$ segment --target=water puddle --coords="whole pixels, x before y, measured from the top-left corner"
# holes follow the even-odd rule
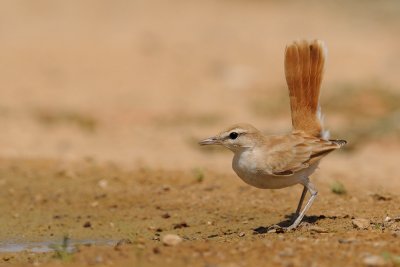
[[[114,240],[68,240],[68,242],[62,245],[61,242],[52,241],[38,242],[0,242],[0,253],[6,253],[27,252],[40,253],[51,252],[56,250],[62,247],[65,251],[72,252],[76,249],[76,246],[83,245],[98,245],[115,246],[118,241]]]

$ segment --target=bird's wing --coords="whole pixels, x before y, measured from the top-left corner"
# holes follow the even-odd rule
[[[301,134],[293,133],[288,140],[289,141],[272,146],[269,150],[266,163],[272,174],[278,176],[288,176],[308,167],[319,160],[327,154],[341,147],[342,145],[335,141],[325,140],[309,136],[305,136]]]

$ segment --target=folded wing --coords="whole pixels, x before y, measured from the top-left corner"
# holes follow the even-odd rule
[[[288,176],[306,168],[315,163],[331,152],[339,148],[347,142],[343,140],[327,140],[306,136],[301,132],[293,134],[291,140],[283,145],[279,145],[272,147],[269,151],[267,159],[267,164],[268,168],[271,172],[271,174],[279,176]]]

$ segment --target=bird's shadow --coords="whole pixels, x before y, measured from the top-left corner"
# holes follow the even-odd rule
[[[291,214],[285,215],[285,220],[282,221],[276,224],[271,225],[267,226],[261,226],[254,229],[253,228],[254,234],[264,234],[269,232],[270,230],[274,229],[278,230],[275,232],[284,232],[284,229],[290,226],[294,221],[296,217],[296,216],[295,212]],[[325,219],[335,219],[338,217],[334,216],[316,215],[313,215],[309,216],[304,216],[302,223],[304,222],[310,224],[315,224],[317,221]]]

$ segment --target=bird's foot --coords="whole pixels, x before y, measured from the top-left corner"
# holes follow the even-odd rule
[[[268,232],[271,232],[282,233],[286,232],[286,227],[282,227],[276,224],[274,225],[273,225],[268,228]]]
[[[296,229],[297,227],[297,226],[293,224],[287,227],[285,227],[285,232],[288,232]]]
[[[293,224],[287,227],[284,227],[276,224],[274,225],[273,225],[263,229],[265,231],[262,233],[282,233],[289,232],[296,229],[298,227],[294,224]]]

